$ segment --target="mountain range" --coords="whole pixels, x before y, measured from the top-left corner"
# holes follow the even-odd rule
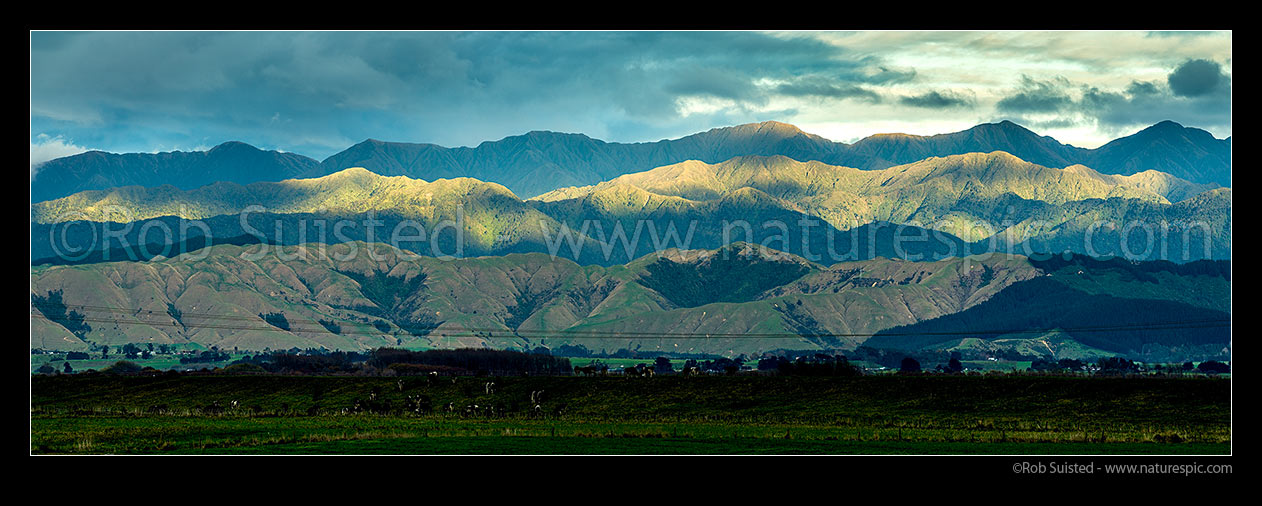
[[[610,144],[578,134],[533,132],[465,149],[368,140],[322,161],[230,142],[205,152],[114,155],[97,151],[54,160],[41,167],[31,185],[31,348],[82,351],[130,343],[247,349],[488,347],[524,349],[582,345],[592,351],[646,350],[731,355],[775,350],[884,350],[894,353],[964,353],[970,356],[1130,357],[1148,360],[1181,360],[1229,355],[1231,226],[1230,141],[1167,121],[1094,149],[1074,148],[1006,121],[930,137],[883,133],[849,144],[833,142],[783,123],[767,122],[719,129],[656,143]]]
[[[309,245],[287,248],[286,259],[274,254],[250,259],[248,246],[219,245],[193,254],[147,261],[32,267],[32,293],[44,318],[32,318],[32,348],[70,350],[135,343],[250,350],[303,348],[366,349],[382,346],[531,348],[581,345],[592,351],[645,350],[734,355],[778,349],[853,350],[860,345],[909,350],[989,346],[988,350],[1015,349],[1056,358],[1118,355],[1150,358],[1177,348],[1215,355],[1230,343],[1229,329],[1171,329],[1148,339],[1141,335],[1092,331],[1093,319],[1102,311],[1113,311],[1120,320],[1157,316],[1159,320],[1202,321],[1230,319],[1230,264],[1223,261],[1186,264],[1103,262],[1080,258],[1037,260],[1017,255],[953,258],[931,263],[881,259],[824,266],[790,254],[742,242],[716,250],[668,250],[611,267],[587,266],[537,253],[447,260],[416,256],[382,245],[346,243],[328,247]],[[978,313],[995,319],[968,329],[999,329],[1022,318],[1039,320],[1019,328],[1045,328],[1046,334],[1014,335],[961,332],[957,319],[973,319]],[[1061,310],[1070,291],[1081,296],[1070,310]],[[377,255],[362,254],[372,246]]]
[[[1231,139],[1216,139],[1206,131],[1165,121],[1092,150],[1069,146],[1008,121],[980,125],[960,132],[930,136],[877,134],[848,145],[803,132],[793,125],[772,121],[715,129],[676,139],[639,143],[611,143],[579,134],[536,131],[470,147],[451,148],[430,144],[365,140],[320,162],[296,154],[260,150],[238,142],[228,142],[209,151],[119,155],[95,151],[52,160],[42,165],[31,184],[32,202],[54,199],[82,191],[135,185],[152,187],[169,184],[181,189],[192,189],[216,182],[247,183],[329,175],[350,167],[363,167],[381,175],[401,175],[424,180],[465,177],[501,184],[525,199],[564,187],[591,185],[627,174],[692,160],[714,164],[745,155],[779,156],[867,170],[883,169],[930,158],[977,152],[1003,151],[1038,165],[1060,168],[1080,163],[1104,174],[1129,175],[1154,169],[1189,181],[1231,187]]]
[[[1121,255],[1136,259],[1164,258],[1184,262],[1204,258],[1230,258],[1231,189],[1188,182],[1153,170],[1129,176],[1104,175],[1081,165],[1059,170],[1030,163],[1003,152],[946,156],[878,170],[862,170],[776,156],[742,156],[715,164],[690,161],[623,176],[595,185],[561,189],[524,201],[503,186],[470,178],[442,179],[431,182],[400,176],[381,176],[357,167],[319,178],[240,184],[222,182],[187,191],[170,186],[89,191],[32,205],[32,261],[39,264],[54,255],[56,245],[70,251],[109,243],[101,238],[121,235],[125,243],[159,252],[180,239],[163,238],[139,222],[157,218],[166,232],[187,228],[179,220],[201,220],[215,241],[253,235],[260,242],[294,244],[309,242],[386,241],[387,235],[411,222],[423,229],[420,237],[393,245],[427,255],[499,255],[516,252],[547,252],[586,264],[613,265],[671,247],[713,249],[738,240],[766,245],[824,263],[875,258],[933,259],[996,251],[1038,253],[1067,251],[1096,255]],[[369,221],[381,222],[375,231],[367,228]],[[1151,230],[1153,241],[1139,232]]]

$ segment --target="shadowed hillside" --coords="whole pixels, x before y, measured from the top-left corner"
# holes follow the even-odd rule
[[[318,166],[318,161],[297,154],[262,150],[241,142],[226,142],[207,151],[118,154],[94,151],[51,160],[38,167],[38,172],[31,182],[31,202],[39,202],[62,197],[86,190],[103,190],[111,188],[136,185],[148,187],[168,185],[187,190],[222,181],[228,181],[243,184],[259,181],[276,181],[305,175]]]
[[[185,190],[217,182],[247,183],[329,175],[353,167],[364,167],[378,174],[428,180],[468,177],[504,185],[516,194],[527,198],[565,187],[591,185],[623,175],[692,160],[715,164],[739,156],[783,156],[803,162],[813,161],[868,170],[882,169],[930,158],[981,152],[1004,151],[1041,166],[1060,167],[1082,164],[1106,174],[1130,175],[1154,169],[1190,181],[1231,187],[1230,139],[1218,140],[1207,132],[1166,121],[1096,149],[1080,149],[1037,134],[1009,121],[981,125],[959,132],[937,135],[877,134],[848,145],[803,132],[793,125],[772,121],[713,129],[677,139],[638,143],[610,143],[579,134],[536,131],[470,147],[449,148],[432,144],[366,140],[319,162],[294,154],[258,150],[243,143],[229,142],[205,152],[118,155],[93,151],[44,163],[32,181],[32,202],[55,199],[81,191],[138,185],[151,188],[169,184]]]

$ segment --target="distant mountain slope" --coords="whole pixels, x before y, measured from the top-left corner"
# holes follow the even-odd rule
[[[381,346],[530,348],[580,344],[594,351],[651,350],[738,355],[777,349],[851,350],[860,345],[894,350],[945,349],[966,340],[1035,342],[1040,334],[984,334],[988,331],[1056,328],[1058,342],[1139,358],[1214,355],[1229,344],[1220,325],[1114,331],[1108,327],[1230,318],[1230,262],[1152,263],[991,255],[923,262],[877,259],[823,267],[790,254],[748,244],[735,244],[719,250],[671,250],[609,267],[587,266],[537,253],[446,260],[417,256],[383,245],[352,242],[333,246],[307,245],[252,257],[255,247],[222,245],[184,255],[150,261],[31,268],[31,299],[56,300],[59,307],[36,303],[34,311],[59,318],[32,317],[31,347],[65,350],[148,343],[252,350],[302,348],[364,349]],[[284,326],[271,325],[263,315],[282,314]],[[84,317],[74,325],[65,316],[71,311]]]
[[[1088,293],[1140,299],[1173,301],[1217,311],[1231,312],[1231,263],[1227,261],[1199,261],[1182,264],[1158,261],[1133,263],[1119,258],[1100,259],[1077,255],[1067,258],[1060,255],[1053,255],[1046,258],[1030,258],[1031,265],[1068,287]]]
[[[911,163],[931,157],[939,157],[977,152],[1005,151],[1033,163],[1049,167],[1064,167],[1078,162],[1089,150],[1063,144],[1050,137],[1038,135],[1010,121],[982,124],[960,132],[927,136],[920,136],[904,134],[878,134],[859,140],[851,146],[852,152],[886,162],[891,166]]]
[[[501,185],[464,178],[427,182],[402,176],[382,177],[363,169],[349,169],[323,178],[242,184],[220,183],[184,192],[169,186],[150,189],[131,187],[83,193],[31,205],[32,261],[43,261],[59,251],[72,251],[80,245],[101,249],[103,237],[122,235],[127,244],[161,252],[163,248],[138,221],[165,217],[157,231],[188,229],[179,219],[201,219],[217,242],[254,235],[256,242],[280,243],[378,241],[414,220],[427,232],[447,230],[439,249],[431,232],[395,245],[426,255],[454,254],[451,245],[462,247],[462,256],[533,252],[552,253],[587,264],[613,265],[669,248],[717,248],[737,240],[766,245],[827,264],[886,256],[923,261],[990,251],[1026,252],[1066,251],[1185,261],[1230,257],[1231,189],[1192,184],[1157,172],[1126,176],[1103,175],[1081,166],[1055,170],[1025,162],[1004,152],[935,158],[874,172],[781,157],[739,157],[714,165],[693,161],[628,175],[598,185],[554,191],[526,202]],[[1162,241],[1158,248],[1142,244],[1144,227]],[[90,226],[52,226],[69,218],[96,223]],[[129,226],[108,226],[108,221],[134,223]],[[456,242],[455,229],[464,230],[462,242]],[[1166,196],[1190,197],[1172,204]],[[405,228],[404,235],[417,236],[421,231]]]
[[[865,341],[868,334],[884,328],[953,313],[982,302],[1009,285],[1038,274],[1023,257],[996,255],[985,257],[956,258],[932,262],[909,262],[885,259],[840,263],[827,268],[812,268],[804,275],[783,267],[803,263],[800,258],[778,256],[755,262],[726,273],[726,277],[766,279],[758,274],[780,269],[783,283],[752,298],[715,299],[729,294],[716,291],[707,304],[695,305],[696,297],[689,297],[686,304],[666,304],[663,311],[635,313],[616,318],[592,318],[576,323],[570,331],[649,337],[623,346],[613,338],[598,343],[610,349],[640,345],[654,349],[693,351],[716,349],[725,354],[736,354],[748,349],[851,349]],[[650,257],[651,263],[641,260],[627,265],[639,274],[639,284],[666,285],[664,296],[670,301],[682,294],[704,294],[707,288],[720,286],[724,277],[714,270],[713,260],[725,257],[722,251]],[[696,284],[698,278],[705,279],[708,270],[717,282]],[[678,284],[665,284],[663,273],[671,273]],[[574,342],[591,346],[592,340],[585,338]],[[654,342],[654,334],[666,337]],[[780,266],[771,270],[766,262]],[[555,338],[566,339],[564,331]],[[727,260],[727,266],[741,265]]]
[[[1193,184],[1155,171],[1129,176],[1103,175],[1081,165],[1062,170],[1034,165],[1002,151],[935,158],[881,170],[866,171],[816,162],[800,162],[784,156],[743,156],[715,164],[691,161],[624,176],[593,186],[561,189],[535,198],[543,203],[585,198],[615,215],[663,206],[678,208],[689,203],[740,197],[740,190],[751,189],[773,202],[795,204],[795,210],[811,212],[847,228],[876,220],[900,223],[915,219],[926,223],[956,208],[961,200],[999,198],[1010,194],[1028,200],[1057,205],[1088,199],[1124,198],[1166,204],[1210,191],[1214,186]],[[32,221],[51,224],[67,213],[76,213],[75,219],[101,220],[113,217],[119,207],[126,209],[131,221],[174,214],[191,219],[236,213],[253,204],[273,213],[321,212],[342,214],[391,209],[409,216],[422,215],[437,205],[456,206],[474,190],[517,201],[518,197],[502,186],[470,178],[439,179],[432,182],[401,176],[381,176],[360,167],[317,178],[254,183],[247,185],[222,182],[184,191],[169,185],[155,188],[129,187],[89,191],[32,205]],[[866,200],[865,205],[855,205],[854,199]]]
[[[351,167],[363,167],[378,174],[428,180],[470,177],[503,185],[526,199],[563,187],[591,185],[631,173],[692,160],[715,164],[741,155],[784,156],[800,161],[812,161],[867,170],[882,169],[930,158],[978,152],[1004,151],[1035,164],[1058,168],[1081,163],[1105,174],[1129,175],[1154,169],[1197,183],[1231,184],[1230,139],[1218,140],[1207,132],[1166,121],[1093,150],[1069,146],[1008,121],[979,125],[964,131],[930,136],[878,133],[849,145],[809,134],[790,124],[769,121],[714,129],[676,139],[637,143],[611,143],[580,134],[535,131],[469,147],[450,148],[431,144],[365,140],[318,163],[296,154],[259,151],[241,143],[226,143],[206,153],[113,154],[94,152],[57,159],[43,165],[32,183],[32,202],[48,200],[81,191],[135,185],[151,187],[169,184],[185,190],[218,181],[244,183],[329,175]]]
[[[1129,251],[1144,257],[1174,259],[1189,245],[1187,260],[1230,257],[1231,189],[1192,183],[1154,172],[1125,176],[1103,175],[1080,165],[1061,170],[1032,164],[1001,151],[934,158],[886,169],[867,171],[779,157],[742,157],[715,164],[687,162],[627,175],[593,186],[561,189],[536,197],[540,210],[572,226],[591,216],[617,216],[624,220],[683,215],[691,210],[730,206],[722,218],[757,223],[762,216],[753,208],[784,208],[819,218],[838,231],[869,223],[913,224],[979,244],[963,249],[977,254],[1008,246],[1032,246],[1029,252],[1062,251],[1122,255]],[[1158,235],[1165,227],[1164,250],[1137,245],[1144,237],[1128,236],[1126,249],[1121,247],[1122,234],[1151,229]]]
[[[1171,121],[1163,121],[1133,135],[1117,139],[1089,152],[1080,162],[1108,173],[1121,174],[1132,174],[1148,170],[1164,172],[1183,179],[1204,183],[1216,183],[1225,187],[1232,187],[1231,168],[1231,149],[1230,138],[1223,140],[1214,138],[1210,133],[1200,129],[1188,128]]]
[[[182,189],[191,189],[221,181],[228,181],[243,184],[259,181],[277,181],[306,174],[318,166],[318,162],[302,155],[273,151],[264,151],[240,142],[226,142],[207,151],[115,154],[98,151],[92,151],[49,161],[39,167],[38,173],[31,183],[31,201],[38,202],[58,198],[87,190],[98,190],[135,185],[149,187],[169,185]]]
[[[765,122],[710,130],[678,139],[636,144],[609,143],[578,134],[538,131],[482,143],[476,147],[448,148],[431,144],[415,144],[367,140],[329,158],[306,176],[319,176],[351,167],[364,167],[383,175],[403,175],[427,180],[465,176],[502,184],[524,197],[532,197],[560,187],[591,184],[621,175],[688,160],[719,162],[740,155],[784,155],[807,160],[821,160],[833,163],[847,163],[856,161],[841,144],[805,133],[790,124]]]
[[[430,234],[397,246],[428,255],[454,254],[448,232],[439,248],[434,248],[432,232],[447,223],[460,223],[465,233],[460,247],[464,256],[526,252],[549,252],[587,264],[613,265],[671,247],[716,248],[732,241],[743,240],[799,252],[807,243],[815,255],[835,250],[859,259],[896,255],[892,237],[902,227],[912,236],[919,229],[874,223],[844,234],[819,219],[757,189],[744,189],[707,203],[657,196],[629,186],[610,188],[570,202],[542,203],[521,201],[501,185],[464,178],[427,182],[400,176],[381,177],[362,169],[349,169],[323,178],[242,184],[221,183],[183,192],[170,187],[148,189],[134,187],[88,192],[32,205],[32,260],[41,260],[82,245],[101,246],[100,238],[126,229],[121,240],[134,248],[161,252],[165,246],[139,234],[149,231],[138,222],[156,218],[169,231],[189,229],[178,219],[203,220],[215,241],[233,240],[251,234],[266,242],[293,244],[314,241],[343,242],[349,240],[379,241],[409,220],[415,220]],[[73,247],[58,251],[50,241],[64,239],[51,225],[66,216],[95,222],[91,227],[67,226],[65,242]],[[927,245],[941,256],[967,249],[962,240],[944,235],[945,244]],[[926,246],[909,242],[906,251],[916,254],[927,253]],[[749,233],[724,227],[724,223],[749,223]],[[379,221],[375,237],[368,235],[366,222]],[[137,223],[133,226],[109,226],[108,221]],[[786,229],[763,227],[764,223],[784,223]]]
[[[1036,270],[1018,256],[916,264],[881,259],[826,269],[781,252],[740,244],[717,251],[673,251],[610,267],[585,266],[539,253],[449,260],[412,256],[389,247],[356,242],[327,247],[287,248],[284,255],[248,256],[254,247],[224,245],[182,256],[151,261],[32,268],[32,297],[60,291],[69,310],[83,314],[90,329],[77,338],[57,321],[33,318],[32,345],[56,349],[79,349],[134,342],[259,350],[315,347],[362,349],[378,346],[439,347],[482,346],[520,348],[582,344],[591,350],[666,346],[677,351],[756,353],[762,349],[851,346],[860,339],[802,338],[803,333],[868,331],[943,315],[975,304],[1010,283],[1033,276]],[[804,275],[830,279],[836,288],[805,293],[790,289],[781,294],[765,290],[797,282]],[[733,300],[709,301],[686,295],[709,294],[726,297],[724,287],[740,286]],[[288,328],[271,326],[261,315],[281,313]],[[838,274],[863,282],[837,284]],[[715,260],[731,259],[716,272]],[[705,332],[720,334],[706,340]]]
[[[840,192],[861,196],[900,194],[910,187],[959,197],[965,194],[990,197],[1011,193],[1026,199],[1056,204],[1089,198],[1122,197],[1169,203],[1213,189],[1218,186],[1192,183],[1166,174],[1151,171],[1131,176],[1104,175],[1078,164],[1063,170],[1034,164],[1002,151],[929,158],[883,170],[862,170],[813,162],[800,162],[784,156],[743,156],[715,164],[692,161],[661,167],[648,171],[624,175],[610,181],[583,188],[565,188],[539,196],[535,200],[548,201],[574,197],[592,191],[622,185],[637,187],[656,194],[696,200],[711,200],[741,188],[756,188],[778,198],[800,201],[825,201],[835,199]]]
[[[188,219],[199,219],[238,213],[250,206],[259,206],[256,212],[285,213],[321,212],[335,214],[350,214],[378,210],[392,210],[414,218],[434,216],[439,209],[452,212],[462,204],[478,202],[481,197],[521,201],[503,186],[470,178],[442,179],[431,182],[403,177],[380,176],[361,168],[351,168],[326,176],[310,179],[289,179],[277,182],[258,182],[245,185],[228,182],[221,182],[189,190],[183,190],[170,186],[147,188],[135,186],[79,193],[63,198],[32,205],[33,222],[50,223],[66,212],[78,212],[80,219],[96,220],[114,218],[120,207],[133,221],[162,216],[178,216]]]
[[[768,255],[766,250],[745,242],[718,250],[693,250],[689,251],[669,250],[652,262],[643,265],[643,272],[638,279],[641,284],[659,293],[676,307],[696,307],[717,302],[746,302],[753,300],[763,292],[792,281],[819,267],[793,255]]]
[[[588,185],[627,174],[691,160],[716,164],[743,155],[784,156],[800,161],[812,161],[871,170],[912,163],[932,157],[1004,151],[1029,162],[1056,169],[1082,163],[1104,174],[1130,175],[1154,169],[1194,182],[1230,186],[1230,142],[1213,138],[1208,132],[1167,121],[1094,150],[1069,146],[1008,121],[979,125],[964,131],[927,137],[903,134],[877,134],[848,145],[805,133],[791,125],[772,121],[717,129],[673,140],[632,144],[608,143],[579,134],[535,132],[484,143],[475,148],[446,148],[430,144],[387,143],[370,139],[322,162],[318,174],[328,173],[352,166],[362,166],[386,175],[405,175],[424,179],[465,176],[501,183],[527,199],[566,186]]]
[[[964,131],[930,136],[895,134],[874,135],[856,142],[850,148],[853,153],[869,158],[869,164],[860,168],[876,169],[881,161],[894,165],[910,163],[930,157],[979,152],[1004,151],[1035,164],[1059,168],[1077,164],[1085,165],[1105,174],[1130,175],[1152,170],[1163,172],[1194,183],[1210,183],[1231,187],[1231,139],[1216,139],[1208,132],[1169,121],[1164,121],[1131,135],[1116,139],[1096,149],[1085,149],[1063,144],[1048,136],[1040,136],[1010,121],[979,125]]]
[[[913,324],[884,329],[865,342],[865,346],[895,350],[963,350],[996,354],[1006,351],[1063,358],[1087,358],[1118,355],[1149,361],[1182,361],[1197,357],[1227,356],[1231,341],[1231,264],[1227,261],[1200,261],[1182,264],[1158,261],[1135,263],[1119,259],[1105,260],[1076,255],[1071,257],[1054,256],[1027,259],[1042,275],[1012,284],[990,298],[962,311]]]
[[[1148,170],[1128,175],[1115,175],[1103,174],[1083,165],[1077,164],[1063,168],[1067,172],[1072,172],[1085,177],[1098,179],[1106,184],[1133,188],[1146,191],[1160,195],[1172,203],[1179,202],[1220,187],[1217,183],[1194,183],[1167,173],[1154,170]]]
[[[154,188],[127,187],[106,191],[91,191],[32,205],[32,259],[48,258],[59,251],[51,241],[55,238],[74,249],[81,241],[96,242],[108,230],[121,237],[116,244],[130,245],[133,256],[135,251],[163,251],[168,244],[194,238],[194,245],[209,231],[213,243],[236,242],[246,236],[257,238],[251,242],[298,244],[309,242],[336,243],[359,240],[371,242],[393,241],[397,246],[431,256],[455,255],[470,256],[530,251],[549,252],[546,231],[558,232],[561,224],[522,201],[501,185],[464,178],[428,182],[399,176],[382,177],[362,169],[348,169],[322,178],[248,184],[218,183],[185,192],[169,186]],[[597,263],[599,248],[583,237],[573,239],[579,254],[570,255],[567,242],[558,253],[589,263]],[[94,229],[70,226],[65,237],[50,233],[51,224],[66,216],[91,222]],[[139,223],[143,220],[154,220],[149,230]],[[129,223],[133,225],[111,227],[110,222]],[[199,220],[194,227],[182,220]]]
[[[1173,360],[1191,355],[1217,355],[1231,344],[1230,313],[1168,300],[1139,298],[1125,294],[1088,293],[1071,287],[1050,277],[1040,277],[1012,285],[990,299],[967,310],[926,321],[880,331],[864,344],[869,347],[906,350],[948,348],[966,338],[979,338],[985,340],[1040,337],[1038,333],[1022,333],[1025,329],[1055,331],[1085,346],[1130,357],[1145,357],[1149,360]]]

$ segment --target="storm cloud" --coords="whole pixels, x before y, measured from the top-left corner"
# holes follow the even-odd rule
[[[1227,78],[1222,72],[1221,67],[1218,63],[1209,60],[1198,59],[1188,61],[1181,65],[1168,76],[1168,84],[1175,95],[1185,97],[1197,97],[1217,91]]]
[[[949,91],[938,91],[934,90],[918,95],[900,97],[899,102],[904,105],[921,108],[934,109],[964,108],[973,106],[975,102],[974,98],[970,96]]]
[[[313,32],[162,32],[54,33],[32,32],[32,124],[38,130],[73,132],[75,141],[94,144],[181,147],[238,139],[324,156],[367,137],[464,145],[536,129],[575,131],[607,136],[638,130],[641,135],[702,119],[681,114],[679,101],[690,96],[728,99],[735,107],[760,108],[778,93],[876,100],[879,96],[861,85],[906,82],[915,71],[885,68],[871,55],[848,56],[844,50],[810,37],[781,37],[752,32]],[[766,78],[791,83],[780,88],[756,85]],[[109,130],[85,128],[109,124]]]
[[[842,99],[858,99],[873,103],[881,102],[881,97],[877,92],[862,86],[841,82],[836,82],[824,79],[800,79],[793,82],[782,84],[775,88],[776,92],[783,95],[799,97],[828,97]]]
[[[1021,88],[1016,92],[999,100],[996,105],[998,111],[1006,113],[1043,113],[1058,112],[1072,106],[1074,101],[1065,89],[1072,85],[1068,80],[1062,77],[1043,81],[1033,79],[1028,76],[1023,76]]]
[[[1179,66],[1170,73],[1167,81],[1133,81],[1122,89],[1114,89],[1073,82],[1063,78],[1041,81],[1024,78],[1020,87],[997,102],[996,109],[1006,119],[1012,119],[1037,128],[1053,129],[1089,126],[1112,135],[1125,134],[1165,120],[1173,120],[1186,125],[1204,128],[1230,128],[1231,121],[1230,78],[1222,74],[1221,67],[1192,61]]]
[[[367,138],[461,146],[537,130],[579,132],[608,141],[634,142],[676,137],[721,126],[772,119],[789,122],[840,140],[899,127],[926,134],[970,127],[991,111],[1009,116],[1037,114],[1080,118],[1086,106],[1099,108],[1100,121],[1111,124],[1144,116],[1142,108],[1169,105],[1190,126],[1202,117],[1229,126],[1230,58],[1214,53],[1172,61],[1167,82],[1154,75],[1139,80],[1153,92],[1067,78],[1036,68],[1041,55],[1020,55],[1020,50],[1055,54],[1062,69],[1068,55],[1089,54],[1091,69],[1108,69],[1102,58],[1142,50],[1142,45],[1109,45],[1107,53],[1080,50],[1078,40],[1099,40],[1066,32],[1053,38],[1008,33],[996,40],[965,32],[771,33],[745,31],[721,32],[130,32],[31,32],[31,155],[41,135],[69,146],[116,151],[190,150],[231,140],[323,158]],[[1203,37],[1173,47],[1215,48],[1221,38]],[[1020,67],[999,63],[997,57],[1012,58]]]

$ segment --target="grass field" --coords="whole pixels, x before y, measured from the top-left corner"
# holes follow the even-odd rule
[[[442,379],[432,384],[415,377],[400,392],[395,378],[180,375],[148,377],[86,376],[36,377],[32,379],[31,453],[472,454],[1127,454],[1224,454],[1230,452],[1230,381],[1218,379],[1114,378],[1011,376],[808,378],[748,376],[723,377],[591,378],[559,377]],[[495,405],[497,414],[407,413],[402,408],[408,395],[429,395],[434,406]],[[375,387],[392,408],[376,413],[341,414],[358,399],[367,399]],[[533,413],[528,406],[530,392],[544,390],[543,412]],[[495,393],[486,393],[485,382],[495,381]],[[215,401],[228,410],[207,409]]]
[[[989,371],[1023,371],[1029,368],[1032,362],[1028,361],[1006,361],[969,360],[962,361],[962,365],[968,370]]]
[[[240,359],[242,355],[235,355],[228,360],[215,362],[180,364],[180,355],[156,355],[148,359],[139,358],[131,359],[126,359],[120,356],[103,359],[98,358],[86,359],[67,360],[57,355],[31,355],[31,370],[34,374],[42,365],[49,364],[58,371],[62,371],[65,363],[69,362],[73,371],[80,372],[91,370],[101,370],[123,360],[135,363],[142,367],[150,367],[160,370],[185,370],[208,369],[227,366],[234,360]]]

